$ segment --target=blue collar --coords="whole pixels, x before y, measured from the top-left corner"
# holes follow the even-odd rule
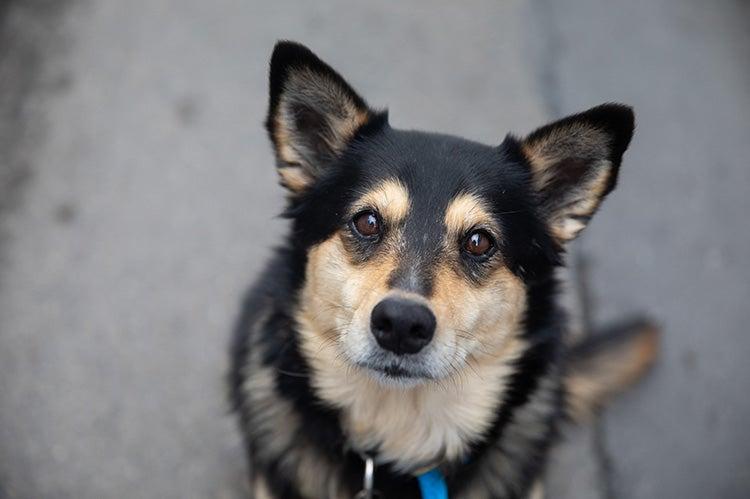
[[[444,476],[438,468],[433,468],[433,469],[419,475],[417,477],[419,485],[421,491],[422,499],[448,499],[448,491],[446,482]]]

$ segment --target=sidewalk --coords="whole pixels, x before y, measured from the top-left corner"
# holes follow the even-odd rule
[[[0,57],[0,94],[11,96],[0,100],[0,198],[0,245],[0,498],[235,498],[245,493],[243,452],[224,400],[225,349],[240,296],[285,229],[278,215],[283,201],[262,123],[267,103],[266,68],[272,45],[278,37],[302,40],[343,73],[374,106],[389,106],[392,125],[455,133],[486,142],[499,142],[508,130],[523,133],[555,116],[614,99],[635,105],[640,124],[618,188],[585,235],[580,248],[591,260],[598,323],[640,310],[652,313],[666,324],[664,359],[652,378],[607,411],[598,430],[578,429],[556,456],[550,474],[551,498],[745,497],[750,487],[750,441],[743,427],[750,414],[747,386],[749,268],[745,263],[750,237],[746,230],[750,113],[747,16],[738,4],[721,1],[705,7],[695,0],[676,10],[679,0],[627,3],[606,11],[592,0],[454,3],[353,7],[349,1],[333,0],[282,7],[250,2],[181,0],[113,2],[70,0],[54,10],[37,1],[7,6],[4,35],[14,41]]]

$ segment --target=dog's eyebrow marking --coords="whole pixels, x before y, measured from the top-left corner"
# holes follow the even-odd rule
[[[461,234],[476,226],[488,226],[496,230],[494,221],[491,212],[481,198],[473,194],[465,193],[459,195],[451,201],[446,210],[444,221],[448,234]]]
[[[410,200],[408,191],[404,185],[399,181],[394,179],[389,179],[377,185],[372,189],[361,197],[354,205],[356,210],[370,208],[376,209],[385,220],[390,223],[397,224],[405,219],[410,209]]]

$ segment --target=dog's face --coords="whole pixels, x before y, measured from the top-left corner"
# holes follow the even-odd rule
[[[443,378],[461,369],[473,354],[494,352],[508,340],[521,319],[525,304],[524,263],[534,241],[548,244],[543,228],[533,216],[527,198],[524,170],[513,150],[501,150],[448,137],[398,131],[385,127],[362,141],[342,159],[341,169],[348,172],[320,194],[345,193],[331,210],[318,211],[313,203],[311,216],[331,218],[332,228],[309,248],[305,290],[301,302],[312,329],[320,332],[329,341],[337,343],[347,360],[384,380],[406,383]]]
[[[550,278],[565,243],[576,236],[614,185],[620,160],[632,134],[633,118],[628,107],[605,105],[539,129],[522,141],[509,136],[498,146],[488,146],[449,136],[391,129],[384,113],[373,112],[338,74],[301,45],[280,43],[271,61],[271,102],[267,125],[275,149],[282,182],[290,191],[289,216],[295,221],[291,244],[305,257],[304,282],[299,297],[297,320],[312,357],[324,349],[335,352],[333,359],[388,384],[412,385],[447,378],[483,362],[500,360],[521,331],[532,284]]]

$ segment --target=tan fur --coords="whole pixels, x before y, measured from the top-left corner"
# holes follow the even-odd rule
[[[281,95],[276,115],[274,131],[274,141],[279,159],[288,165],[279,169],[282,184],[294,193],[302,192],[316,177],[318,165],[308,163],[309,152],[296,135],[295,120],[291,110],[292,104],[301,97],[327,107],[326,117],[329,132],[323,139],[334,154],[340,153],[356,131],[370,119],[370,110],[360,108],[341,87],[325,75],[301,68],[292,71],[285,85],[285,90]]]
[[[337,111],[335,116],[327,116],[333,121],[329,123],[335,136],[330,137],[329,146],[338,153],[345,143],[354,133],[360,127],[370,118],[369,110],[358,107],[341,86],[323,74],[305,68],[292,71],[285,85],[285,90],[282,94],[282,101],[284,96],[291,94],[290,88],[307,96],[312,100],[323,99],[333,109]]]
[[[565,379],[565,387],[568,395],[567,408],[571,417],[578,422],[584,422],[590,420],[596,412],[610,398],[638,381],[652,365],[657,357],[659,332],[655,326],[648,325],[635,332],[627,341],[614,344],[572,364],[571,369]]]
[[[550,214],[550,225],[553,235],[561,242],[566,242],[575,238],[586,225],[579,217],[591,217],[600,204],[609,179],[613,171],[611,162],[607,159],[609,143],[609,138],[603,131],[586,124],[576,123],[554,129],[539,139],[525,141],[522,145],[522,151],[529,161],[533,172],[533,180],[535,189],[540,192],[553,183],[560,172],[555,166],[568,159],[576,158],[585,161],[590,161],[589,172],[581,181],[562,201],[561,206],[555,206]]]
[[[544,499],[545,495],[543,482],[537,481],[533,487],[529,495],[529,499]]]
[[[293,453],[288,453],[280,460],[283,466],[296,476],[296,481],[299,485],[301,496],[314,498],[321,497],[333,499],[343,499],[347,497],[339,490],[340,484],[339,476],[340,472],[339,463],[333,463],[324,457],[312,447],[297,447]]]
[[[525,346],[520,340],[514,339],[494,354],[508,360],[503,362],[478,361],[456,373],[449,379],[408,388],[383,385],[365,372],[346,363],[336,345],[311,332],[304,335],[303,347],[308,355],[315,355],[311,362],[314,372],[313,383],[322,398],[342,410],[344,417],[343,423],[353,444],[362,450],[378,446],[380,459],[394,463],[398,471],[411,472],[417,468],[460,456],[467,450],[470,439],[476,438],[489,427],[496,410],[494,403],[504,388],[506,377],[514,371],[509,364],[519,356]]]
[[[574,239],[585,227],[585,223],[574,217],[591,217],[601,203],[611,173],[611,163],[606,160],[600,160],[597,165],[592,166],[592,172],[570,196],[575,201],[570,203],[564,212],[554,214],[550,221],[554,236],[559,240],[564,242]]]
[[[281,95],[277,117],[275,138],[278,144],[289,144],[293,148],[290,139],[290,133],[294,128],[294,118],[290,113],[288,100],[290,95],[305,95],[311,102],[320,101],[329,106],[334,113],[328,113],[329,123],[333,135],[327,138],[328,145],[335,152],[340,152],[347,141],[359,127],[366,123],[370,116],[369,110],[358,107],[346,92],[337,84],[325,75],[310,70],[305,68],[292,71]],[[298,156],[292,156],[290,162],[300,161]]]
[[[462,194],[451,201],[446,210],[444,221],[447,232],[452,235],[459,235],[464,233],[473,227],[485,225],[491,225],[493,229],[496,229],[492,216],[485,204],[479,197],[473,194]]]
[[[261,361],[262,349],[259,344],[251,348],[251,361],[247,369],[247,377],[244,386],[247,396],[247,402],[252,408],[252,419],[249,426],[256,443],[254,452],[262,460],[283,456],[280,464],[287,474],[296,477],[303,493],[307,497],[344,498],[337,490],[339,468],[337,463],[332,463],[321,456],[315,449],[301,446],[299,441],[295,441],[295,430],[301,427],[302,423],[288,400],[276,396],[276,373],[269,367],[263,365]],[[259,499],[272,497],[262,476],[255,477],[254,487],[255,497]],[[291,445],[295,445],[295,452],[287,452]],[[301,375],[298,373],[283,373],[290,376]],[[256,325],[263,324],[261,319]]]
[[[280,181],[283,186],[294,193],[300,193],[306,189],[313,179],[306,171],[299,166],[284,166],[277,169],[280,176]]]
[[[397,180],[390,179],[381,183],[365,194],[353,205],[353,212],[356,212],[367,209],[375,209],[388,224],[395,227],[399,226],[409,212],[410,206],[409,194],[404,185]]]
[[[590,160],[607,157],[609,139],[605,132],[584,123],[572,123],[566,126],[554,129],[542,137],[532,140],[526,140],[522,145],[522,149],[536,174],[534,179],[535,185],[538,189],[543,188],[551,179],[546,173],[551,165],[572,157],[578,157]]]
[[[292,125],[284,115],[280,113],[275,118],[276,123],[274,130],[274,142],[276,145],[278,155],[281,160],[291,165],[291,168],[299,168],[302,158],[297,153],[293,146]]]
[[[468,499],[490,499],[498,497],[518,497],[527,480],[522,471],[514,461],[529,458],[524,454],[525,443],[531,440],[550,439],[549,429],[543,422],[554,410],[559,390],[559,381],[555,368],[540,380],[537,388],[526,403],[514,411],[513,417],[503,430],[501,439],[496,442],[488,449],[484,459],[477,466],[475,479],[470,482],[461,497]],[[536,491],[532,488],[531,493]]]
[[[369,323],[372,308],[387,295],[402,294],[388,289],[388,278],[399,262],[400,234],[396,230],[376,257],[365,264],[352,263],[346,247],[346,235],[339,233],[310,250],[297,320],[304,352],[312,367],[312,382],[322,399],[342,410],[344,426],[355,446],[360,449],[379,448],[379,458],[392,462],[400,471],[412,471],[417,467],[460,456],[466,451],[471,440],[479,437],[491,424],[507,378],[514,371],[512,364],[527,346],[517,335],[525,308],[525,292],[521,281],[501,265],[480,286],[461,275],[449,257],[436,271],[433,295],[427,298],[409,293],[411,299],[425,302],[437,316],[437,328],[431,346],[436,351],[431,364],[443,365],[439,380],[409,387],[384,384],[352,361],[372,344]],[[362,197],[360,203],[378,208],[386,219],[397,220],[408,212],[408,197],[400,184],[387,183]],[[453,204],[452,215],[445,217],[453,229],[489,220],[475,201],[466,198]]]
[[[284,452],[292,442],[293,434],[289,429],[298,427],[301,423],[297,414],[289,401],[276,397],[276,384],[275,379],[276,373],[269,367],[263,365],[260,358],[261,350],[254,345],[250,348],[251,354],[250,361],[245,368],[246,372],[246,378],[243,387],[245,391],[248,404],[254,409],[251,413],[253,417],[251,430],[255,437],[263,445],[258,445],[256,452],[274,456]],[[257,328],[264,322],[261,320],[256,323]],[[256,334],[251,337],[258,338],[260,334]],[[284,431],[277,431],[282,427]]]
[[[274,497],[269,490],[265,480],[262,476],[258,476],[254,479],[253,488],[253,499],[274,499]]]

